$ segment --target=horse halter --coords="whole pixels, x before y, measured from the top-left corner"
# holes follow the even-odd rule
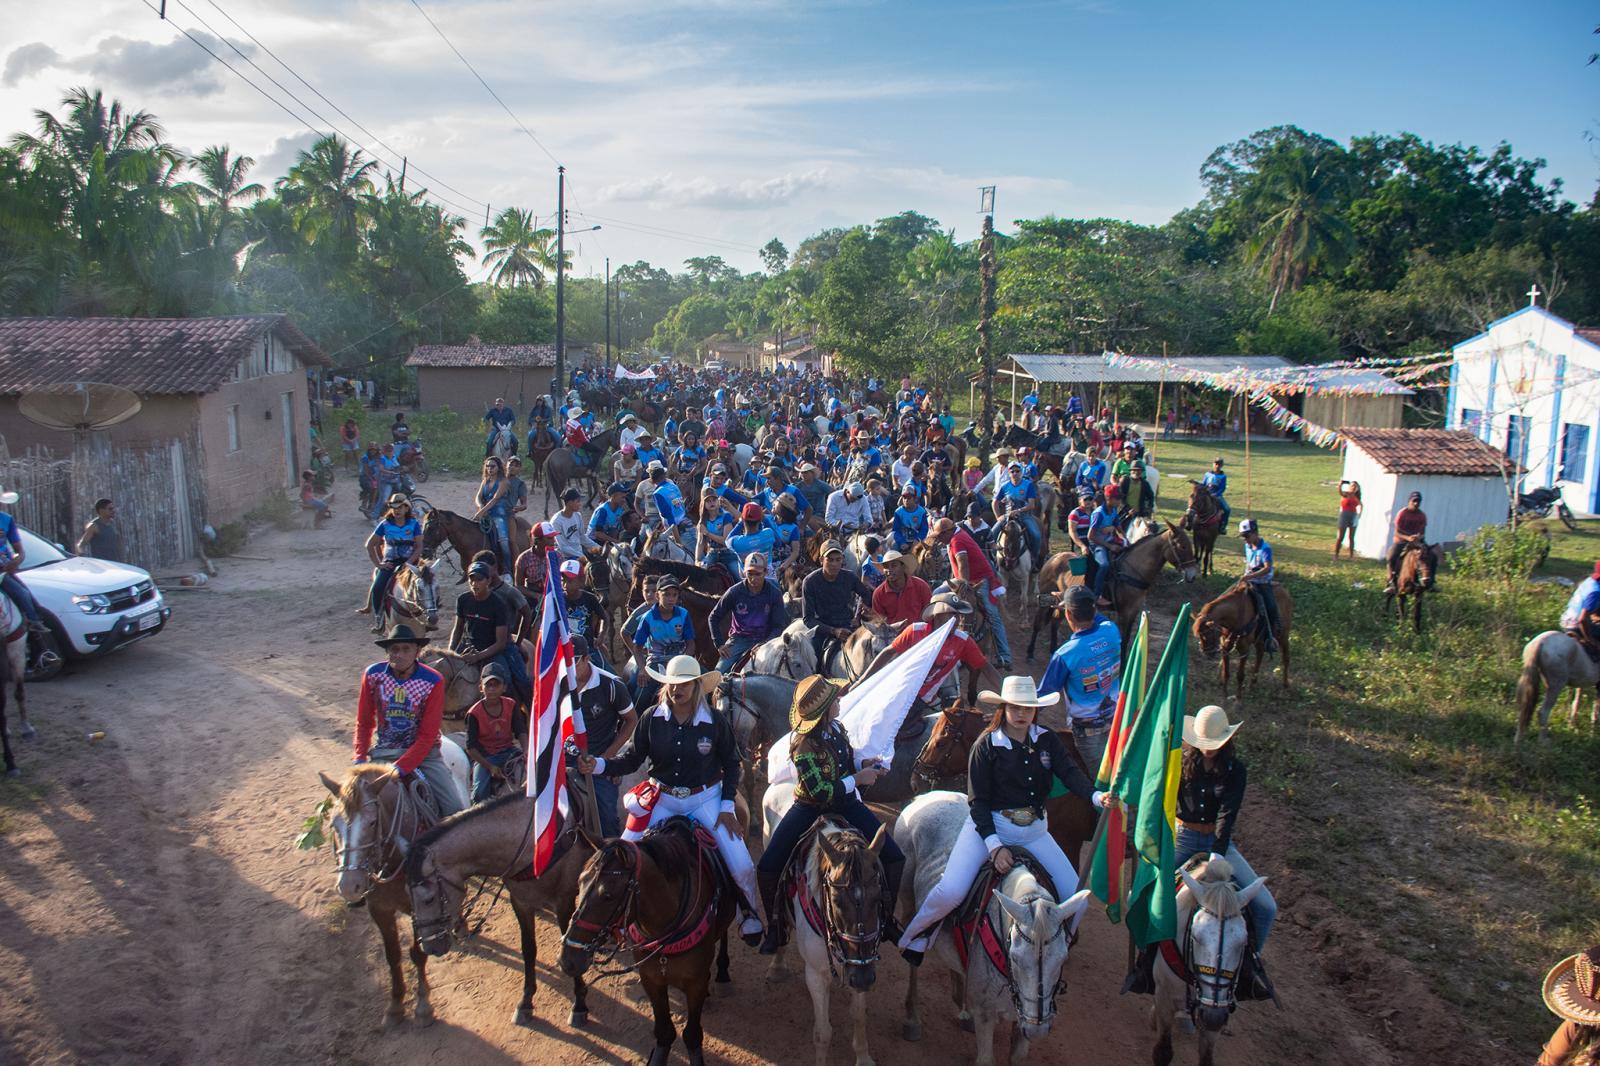
[[[1222,1008],[1231,1011],[1236,1005],[1238,970],[1223,968],[1224,957],[1227,947],[1227,930],[1232,922],[1246,923],[1246,935],[1248,939],[1247,918],[1243,912],[1231,918],[1212,915],[1218,926],[1214,959],[1211,965],[1205,965],[1194,958],[1195,945],[1194,932],[1195,921],[1203,909],[1197,904],[1189,916],[1184,932],[1183,957],[1188,963],[1191,973],[1186,989],[1186,1008],[1192,1016],[1202,1008]]]
[[[620,947],[624,929],[630,920],[636,902],[642,875],[642,854],[636,843],[620,839],[606,843],[603,849],[600,867],[593,878],[595,882],[620,873],[627,876],[625,887],[609,915],[602,922],[594,922],[582,917],[590,896],[587,891],[582,892],[563,938],[564,945],[591,957],[598,953],[605,941],[610,940],[615,944],[612,954]],[[609,868],[609,857],[625,850],[631,858],[631,871]],[[593,934],[586,940],[581,940],[573,934],[574,929]]]
[[[877,920],[879,901],[868,901],[858,910],[853,923],[847,923],[840,914],[840,896],[848,896],[852,887],[859,887],[865,879],[862,853],[868,849],[864,840],[851,846],[847,860],[852,869],[850,878],[838,882],[823,876],[823,904],[826,916],[824,933],[828,943],[830,969],[836,960],[847,968],[872,967],[880,958],[879,947],[882,933],[881,922]]]
[[[353,834],[359,822],[368,819],[373,827],[373,839],[344,845],[343,835],[335,831],[333,848],[336,862],[336,874],[363,873],[371,877],[371,884],[363,897],[398,874],[404,861],[404,853],[400,854],[399,862],[391,868],[380,865],[377,860],[368,857],[371,852],[380,856],[393,848],[394,841],[402,836],[402,823],[410,813],[410,837],[414,837],[420,827],[421,815],[414,798],[407,795],[402,784],[400,799],[396,802],[393,815],[386,830],[379,832],[380,823],[378,797],[362,790],[362,801],[348,824]]]
[[[1046,947],[1057,939],[1066,937],[1069,922],[1063,921],[1058,925],[1055,933],[1048,940],[1038,941],[1028,935],[1021,926],[1007,914],[1006,918],[1011,924],[1011,934],[1038,951],[1039,963],[1033,995],[1040,1006],[1039,1017],[1031,1021],[1025,1018],[1022,993],[1018,985],[1014,966],[1005,975],[1019,1024],[1034,1025],[1048,1025],[1057,1014],[1056,1000],[1066,989],[1065,960],[1054,987],[1046,993],[1044,973],[1044,952]],[[1030,904],[1039,897],[1035,897],[1018,903]]]

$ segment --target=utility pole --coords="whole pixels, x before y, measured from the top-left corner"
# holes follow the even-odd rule
[[[405,184],[408,162],[408,158],[403,156],[402,159],[402,169],[399,178],[399,192],[404,195]]]
[[[608,255],[605,260],[605,365],[608,369],[612,367],[611,342],[611,281]]]
[[[992,316],[996,308],[996,261],[994,249],[993,215],[995,187],[985,187],[981,192],[980,210],[985,212],[980,241],[980,314],[978,326],[978,343],[976,353],[983,370],[983,389],[984,399],[981,424],[980,457],[987,469],[992,442],[994,421],[993,388],[995,371],[992,343]]]
[[[564,166],[558,166],[557,250],[556,292],[555,383],[553,401],[559,405],[560,399],[566,393],[564,331],[564,233],[566,222],[564,207]]]

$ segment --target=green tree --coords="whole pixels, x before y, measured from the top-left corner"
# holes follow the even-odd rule
[[[492,224],[480,231],[485,250],[484,263],[493,267],[491,278],[493,284],[514,286],[528,284],[542,288],[549,274],[555,271],[557,265],[555,243],[557,235],[552,229],[538,227],[532,213],[518,208],[508,208],[499,213]],[[567,268],[571,265],[569,252]]]
[[[778,238],[774,237],[761,248],[760,255],[765,272],[769,275],[775,275],[780,273],[786,268],[788,261],[788,251],[786,247]]]
[[[1315,152],[1309,148],[1280,146],[1267,154],[1242,197],[1249,213],[1260,220],[1244,248],[1247,259],[1260,267],[1272,290],[1268,311],[1270,317],[1284,291],[1298,290],[1314,272],[1322,272],[1340,264],[1348,253],[1351,242],[1350,226],[1341,213],[1347,204],[1347,176],[1341,165],[1340,152]]]
[[[294,214],[297,227],[314,248],[326,247],[333,258],[341,264],[350,262],[357,251],[374,191],[373,180],[378,165],[336,135],[326,135],[315,142],[277,184],[279,196]]]

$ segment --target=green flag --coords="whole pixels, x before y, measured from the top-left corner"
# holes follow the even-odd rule
[[[1135,864],[1125,916],[1134,942],[1142,946],[1176,937],[1175,840],[1176,799],[1181,772],[1182,723],[1187,695],[1189,603],[1183,604],[1145,694],[1144,705],[1120,763],[1113,790],[1129,808],[1131,853]]]
[[[1127,657],[1119,695],[1101,765],[1097,769],[1095,789],[1109,791],[1143,702],[1147,662],[1148,616],[1142,613],[1140,623]],[[1092,846],[1088,885],[1095,897],[1105,903],[1109,919],[1114,923],[1120,921],[1127,898],[1128,883],[1124,873],[1126,830],[1126,812],[1119,807],[1102,812]]]

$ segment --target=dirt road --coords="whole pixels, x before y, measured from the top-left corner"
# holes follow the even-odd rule
[[[590,1030],[567,1030],[568,984],[553,967],[558,936],[542,924],[538,1026],[521,1030],[510,1023],[519,984],[514,922],[507,907],[495,915],[477,948],[430,964],[439,1021],[429,1029],[380,1030],[386,987],[377,935],[362,911],[347,911],[334,892],[331,853],[295,851],[290,841],[323,792],[315,773],[347,766],[357,671],[378,657],[363,619],[353,615],[369,573],[359,546],[368,528],[347,506],[325,531],[264,535],[246,550],[273,561],[223,560],[223,575],[205,591],[173,592],[173,622],[154,640],[29,690],[39,738],[21,742],[22,782],[0,784],[0,1062],[281,1063],[638,1062],[651,1040],[630,979],[610,978],[594,988]],[[1443,1044],[1444,1015],[1412,979],[1368,944],[1356,955],[1347,918],[1288,878],[1280,895],[1285,909],[1271,951],[1286,1009],[1253,1004],[1241,1010],[1220,1046],[1220,1062],[1330,1064],[1452,1061]],[[1029,1061],[1105,1065],[1149,1061],[1148,998],[1118,995],[1127,940],[1095,909],[1067,966],[1069,984],[1055,1028]],[[800,979],[769,985],[763,960],[736,944],[733,985],[720,987],[705,1020],[713,1062],[810,1062],[810,1009]],[[891,952],[880,965],[869,1039],[880,1065],[963,1061],[973,1046],[946,1009],[948,978],[930,964],[920,1045],[899,1037],[905,965]],[[1248,813],[1258,869],[1278,876],[1287,833],[1264,803]],[[833,1061],[850,1061],[847,999],[833,996]],[[438,504],[463,504],[467,488],[429,485]],[[1351,981],[1331,980],[1324,962],[1335,944]],[[1403,991],[1410,1001],[1373,1002],[1373,989]],[[1177,1061],[1192,1062],[1192,1042],[1184,1040]]]

